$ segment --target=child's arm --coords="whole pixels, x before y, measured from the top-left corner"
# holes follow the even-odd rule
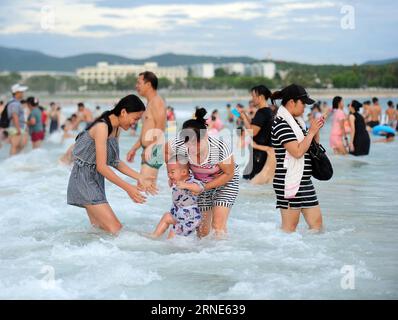
[[[180,181],[176,183],[176,186],[181,189],[185,189],[197,194],[198,194],[204,191],[204,186],[194,182],[192,183],[188,183],[181,181]]]

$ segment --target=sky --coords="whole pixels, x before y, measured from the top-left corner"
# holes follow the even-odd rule
[[[281,60],[315,64],[359,64],[369,60],[378,60],[398,57],[398,1],[352,0],[345,1],[323,0],[251,0],[247,1],[235,0],[168,1],[92,0],[0,0],[0,46],[40,51],[55,56],[62,57],[85,53],[110,53],[132,58],[143,58],[164,53],[222,56],[249,56],[253,58]]]

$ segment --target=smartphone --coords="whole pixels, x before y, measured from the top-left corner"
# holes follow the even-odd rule
[[[240,115],[239,111],[235,108],[234,107],[231,111],[232,114],[237,117],[240,117]]]

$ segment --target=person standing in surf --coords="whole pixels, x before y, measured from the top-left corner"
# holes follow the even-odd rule
[[[322,216],[315,189],[311,180],[312,172],[312,165],[310,156],[308,152],[310,146],[313,139],[319,143],[319,130],[324,126],[324,120],[322,116],[320,119],[313,119],[309,130],[306,129],[305,123],[303,117],[305,106],[316,102],[310,98],[304,88],[298,85],[292,84],[285,88],[272,94],[271,100],[282,100],[272,127],[272,141],[275,151],[277,165],[273,182],[273,186],[276,196],[276,208],[281,210],[282,226],[282,230],[286,232],[294,232],[299,222],[300,213],[303,213],[305,219],[310,229],[314,231],[320,231],[322,228]]]
[[[361,103],[355,100],[353,100],[350,105],[349,110],[350,110],[349,121],[351,130],[350,133],[349,151],[351,155],[357,156],[368,155],[370,148],[370,137],[366,127],[365,121],[363,117],[359,112],[362,107]]]
[[[245,111],[241,111],[240,114],[244,124],[245,128],[251,130],[253,134],[253,140],[254,144],[250,148],[250,161],[244,171],[243,178],[247,180],[252,180],[263,168],[267,160],[268,154],[262,146],[268,147],[267,150],[272,148],[271,137],[271,129],[273,118],[272,112],[267,102],[271,95],[271,91],[263,85],[259,85],[252,88],[251,92],[253,103],[258,109],[252,120]],[[261,148],[256,148],[258,144]]]
[[[332,124],[329,142],[331,147],[335,154],[344,155],[348,153],[347,147],[344,143],[348,141],[345,130],[345,126],[344,124],[347,118],[344,112],[344,102],[342,97],[338,96],[333,98],[333,113]]]
[[[147,99],[147,108],[143,116],[142,130],[139,138],[127,154],[127,161],[132,162],[138,149],[143,147],[141,167],[141,174],[148,177],[153,176],[157,177],[158,171],[164,161],[163,154],[164,134],[166,125],[167,115],[165,101],[157,94],[158,83],[158,79],[154,73],[149,71],[144,72],[139,74],[136,85],[136,89],[139,94]]]
[[[126,191],[130,198],[137,203],[145,203],[145,198],[140,191],[145,191],[155,194],[156,190],[152,182],[148,180],[125,164],[119,157],[119,147],[118,140],[120,129],[127,130],[141,118],[145,110],[143,102],[136,95],[128,95],[120,100],[112,110],[105,112],[77,136],[73,151],[74,165],[71,173],[67,190],[67,203],[76,206],[86,209],[91,224],[113,234],[118,234],[122,226],[106,199],[104,178]],[[121,179],[110,167],[114,168],[139,182],[140,189]]]
[[[188,159],[189,167],[195,178],[203,183],[203,191],[199,194],[198,203],[202,215],[202,219],[198,230],[198,236],[203,237],[207,236],[212,228],[217,238],[223,237],[227,232],[227,222],[231,209],[234,204],[239,191],[239,168],[235,163],[231,149],[226,143],[217,137],[213,137],[208,135],[205,116],[207,112],[204,108],[198,108],[195,114],[196,119],[192,119],[184,122],[182,129],[178,137],[170,140],[166,148],[166,161],[174,155],[182,155],[184,159]]]

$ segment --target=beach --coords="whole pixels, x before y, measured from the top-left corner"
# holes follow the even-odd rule
[[[177,102],[186,103],[190,103],[191,101],[198,102],[209,100],[226,103],[238,100],[247,102],[250,98],[249,90],[240,89],[218,90],[174,90],[160,89],[159,94],[170,104]],[[75,104],[81,101],[88,102],[93,104],[110,105],[116,102],[121,97],[135,92],[133,85],[131,91],[97,91],[75,92],[52,93],[44,92],[32,92],[32,95],[40,97],[43,104],[48,104],[52,101],[57,101],[64,105]],[[360,100],[366,100],[371,97],[376,96],[380,98],[391,99],[398,96],[398,89],[380,88],[356,89],[323,89],[309,88],[307,90],[311,96],[317,97],[317,99],[324,99],[331,100],[334,96],[339,95],[346,97],[354,98]],[[7,100],[7,94],[4,93],[0,95],[0,99]]]
[[[123,191],[110,183],[106,183],[108,199],[125,228],[117,238],[91,228],[84,210],[66,205],[66,188],[71,168],[58,163],[59,157],[74,140],[61,144],[57,134],[47,139],[40,150],[32,150],[29,146],[23,153],[8,159],[8,147],[0,148],[0,208],[0,231],[3,240],[0,245],[0,298],[9,299],[248,299],[398,299],[398,254],[396,247],[398,236],[396,160],[398,156],[397,142],[372,144],[369,156],[356,158],[350,156],[342,157],[331,155],[328,143],[330,128],[329,121],[321,132],[321,143],[326,147],[335,171],[333,179],[324,183],[313,179],[323,214],[325,230],[321,235],[308,232],[305,222],[301,221],[297,233],[287,234],[280,232],[280,213],[275,207],[275,196],[271,185],[255,186],[241,181],[239,197],[230,215],[227,240],[217,241],[207,238],[201,240],[178,237],[169,241],[148,239],[143,233],[152,231],[162,214],[171,208],[171,196],[165,168],[161,168],[159,175],[160,193],[149,197],[145,205],[134,204]],[[171,100],[179,123],[191,117],[196,104],[206,107],[210,111],[217,107],[225,118],[225,103],[248,102],[245,97],[223,100],[209,97],[184,100]],[[136,139],[123,132],[120,141],[120,156],[124,157]],[[63,111],[67,116],[76,110],[76,104],[63,104]],[[346,276],[352,271],[354,287],[345,285]],[[99,100],[96,96],[86,104],[92,108]],[[132,168],[139,169],[140,163],[138,154]],[[346,95],[346,104],[354,97]],[[383,108],[387,99],[380,99]],[[58,97],[47,97],[56,101]],[[73,97],[74,101],[84,97]],[[313,94],[315,99],[322,96]]]

